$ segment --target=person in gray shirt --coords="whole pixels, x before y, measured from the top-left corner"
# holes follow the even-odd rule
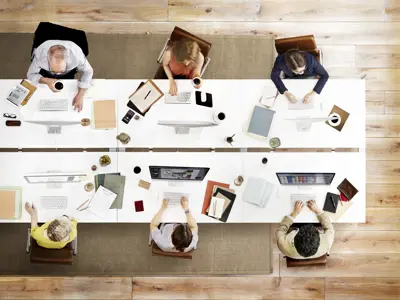
[[[53,40],[48,40],[35,49],[33,53],[32,61],[27,74],[28,80],[32,82],[35,86],[40,83],[45,84],[54,92],[59,92],[54,86],[54,84],[57,80],[68,79],[74,79],[77,72],[81,72],[81,77],[78,86],[78,92],[73,101],[73,105],[75,110],[81,111],[83,103],[83,97],[87,89],[91,86],[91,82],[93,75],[93,69],[86,58],[82,50],[78,45],[71,41]]]

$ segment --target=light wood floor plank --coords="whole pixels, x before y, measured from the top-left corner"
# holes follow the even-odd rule
[[[256,276],[236,277],[228,277],[191,277],[187,278],[177,277],[133,277],[133,284],[132,299],[219,299],[258,299],[273,300],[324,299],[324,278],[287,278]]]
[[[366,115],[366,136],[370,138],[376,137],[381,138],[396,137],[400,137],[400,115]]]
[[[367,160],[400,160],[400,138],[367,138],[366,141]]]
[[[366,166],[367,172],[367,183],[372,183],[397,184],[399,183],[400,165],[400,160],[396,161],[368,161]]]
[[[0,277],[0,299],[53,299],[131,299],[132,284],[131,277]]]
[[[394,231],[400,230],[400,208],[367,208],[366,213],[366,223],[362,223],[358,224],[358,230],[389,231],[389,230]]]
[[[386,0],[385,3],[385,20],[390,21],[400,21],[400,0]]]
[[[366,113],[376,115],[381,114],[385,114],[385,92],[383,91],[366,91]]]
[[[366,72],[367,76],[366,77],[366,90],[400,90],[400,82],[399,78],[400,74],[400,68],[398,69],[361,69],[360,72]]]
[[[286,268],[286,260],[281,256],[281,262],[280,267],[281,273],[281,277],[373,277],[394,277],[398,276],[400,265],[400,254],[340,254],[334,253],[329,256],[327,266],[323,267],[318,266],[312,267],[306,267]]]
[[[325,292],[326,294],[326,300],[398,300],[400,296],[400,278],[363,278],[357,277],[355,278],[326,278]]]
[[[322,51],[323,55],[323,64],[325,68],[332,67],[355,67],[355,45],[325,45],[320,47]]]
[[[384,0],[376,0],[365,2],[361,5],[358,0],[347,1],[343,0],[330,1],[330,0],[313,1],[309,0],[287,0],[283,3],[278,1],[268,0],[241,0],[226,0],[222,1],[216,0],[193,0],[189,2],[177,0],[170,0],[169,5],[169,9],[170,21],[299,21],[374,21],[384,21]]]
[[[400,68],[400,46],[396,45],[387,45],[383,46],[379,45],[360,45],[356,47],[355,55],[356,59],[355,67],[368,68]]]
[[[386,91],[385,94],[385,110],[386,114],[395,114],[399,115],[400,113],[400,91]]]
[[[335,239],[332,247],[330,253],[347,253],[351,254],[364,253],[400,253],[400,231],[389,231],[385,232],[379,231],[335,231]]]
[[[369,184],[366,186],[367,200],[367,207],[371,207],[388,208],[392,207],[396,208],[400,208],[400,184]]]

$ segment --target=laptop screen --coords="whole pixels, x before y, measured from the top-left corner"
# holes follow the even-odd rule
[[[332,182],[335,175],[335,173],[276,173],[276,174],[281,185],[330,185]]]

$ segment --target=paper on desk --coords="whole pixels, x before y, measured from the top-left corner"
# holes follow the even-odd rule
[[[219,219],[222,215],[224,210],[225,199],[214,197],[212,197],[209,209],[208,215]]]
[[[109,209],[114,200],[115,200],[117,196],[118,195],[100,185],[97,191],[90,202],[88,210],[102,219],[106,219],[108,212],[109,214]]]
[[[93,101],[93,124],[95,129],[112,129],[116,128],[116,117],[115,100],[96,100],[98,101]]]

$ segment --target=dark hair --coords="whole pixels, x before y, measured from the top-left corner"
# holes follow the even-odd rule
[[[297,251],[301,256],[305,257],[309,257],[317,253],[320,243],[320,239],[319,232],[317,228],[311,224],[305,224],[299,228],[299,230],[294,239],[294,244]]]
[[[181,252],[184,252],[185,248],[186,248],[190,245],[193,236],[191,230],[187,224],[177,224],[174,229],[174,230],[172,234],[172,242],[175,247],[175,249]]]
[[[304,67],[306,65],[306,61],[305,57],[302,52],[301,52],[297,49],[289,49],[285,54],[285,62],[289,69],[290,68],[292,70],[296,70],[296,69]]]

